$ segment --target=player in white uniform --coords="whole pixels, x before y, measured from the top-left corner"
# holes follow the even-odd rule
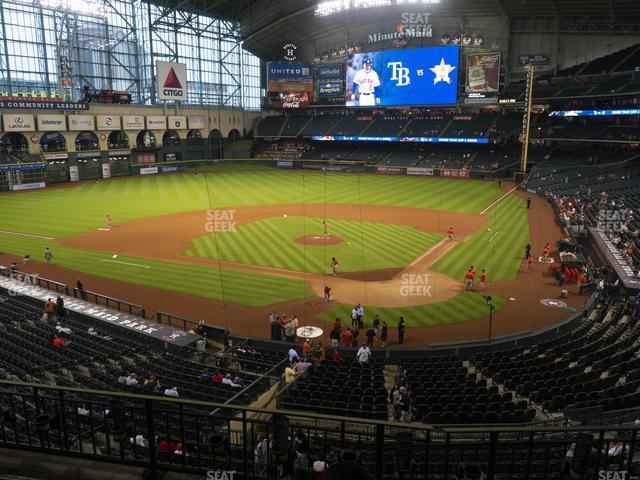
[[[359,106],[374,106],[380,103],[380,99],[376,94],[376,90],[381,84],[377,73],[372,68],[372,59],[368,57],[364,59],[364,65],[362,69],[356,72],[353,81],[351,98],[352,102],[356,100],[356,91],[358,95]]]

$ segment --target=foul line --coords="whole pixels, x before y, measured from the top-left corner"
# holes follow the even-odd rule
[[[0,234],[8,234],[12,235],[30,237],[34,238],[38,238],[48,240],[52,240],[56,239],[54,237],[50,237],[42,236],[31,234],[9,231],[0,230]]]
[[[489,243],[491,243],[496,236],[502,233],[501,231],[496,231],[498,232],[495,232],[493,236],[490,238]]]
[[[480,212],[480,214],[484,214],[485,213],[494,206],[511,193],[516,190],[518,186],[517,186],[515,187],[514,187],[506,193]]]
[[[106,262],[122,264],[132,266],[146,269],[150,269],[151,267],[143,265],[136,264],[132,263],[124,262],[116,260],[103,259],[101,262]]]

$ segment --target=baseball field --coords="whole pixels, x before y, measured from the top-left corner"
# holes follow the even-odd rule
[[[53,265],[77,274],[130,284],[131,302],[136,302],[136,287],[157,289],[167,295],[185,294],[198,299],[254,309],[258,318],[273,307],[286,314],[289,303],[313,321],[332,321],[337,315],[347,319],[355,303],[366,305],[368,318],[377,313],[393,326],[402,315],[408,326],[446,325],[485,316],[488,308],[482,295],[492,291],[494,308],[501,309],[509,300],[508,286],[517,278],[524,247],[531,238],[525,200],[496,182],[425,177],[319,173],[263,169],[235,171],[195,172],[122,178],[4,195],[0,196],[0,252],[20,257],[31,256],[31,270],[45,277],[51,276],[43,262],[46,246],[53,252]],[[485,268],[488,278],[486,291],[464,292],[463,276],[471,264],[480,272]],[[322,297],[325,285],[332,289],[332,301],[325,303]],[[335,276],[330,263],[334,256],[339,264]],[[106,214],[113,217],[113,228],[107,227]],[[445,232],[453,226],[454,238],[450,241]],[[313,307],[305,313],[301,305]]]

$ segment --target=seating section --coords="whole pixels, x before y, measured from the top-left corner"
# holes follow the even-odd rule
[[[363,135],[364,130],[372,123],[372,119],[366,116],[346,115],[339,120],[329,132],[330,135],[339,135],[354,136]]]
[[[640,375],[629,375],[629,368],[640,371],[640,359],[635,356],[639,346],[635,345],[640,327],[624,320],[625,305],[605,303],[596,309],[590,318],[585,320],[574,330],[562,336],[541,344],[506,351],[477,353],[471,361],[486,376],[534,402],[548,412],[560,412],[576,408],[600,406],[607,410],[640,406],[640,394],[635,393],[640,385]]]
[[[412,358],[403,361],[401,367],[407,369],[408,387],[416,413],[416,419],[431,424],[467,424],[520,423],[528,422],[535,418],[536,410],[529,408],[527,400],[513,401],[513,392],[501,392],[497,385],[487,385],[487,380],[479,377],[476,373],[469,373],[469,369],[463,365],[462,359],[455,357],[444,357]]]
[[[266,137],[275,136],[279,135],[280,131],[288,117],[283,115],[279,116],[269,116],[264,118],[260,122],[256,127],[255,137]]]
[[[16,378],[44,383],[55,383],[63,386],[139,392],[144,379],[152,372],[156,375],[161,386],[156,392],[144,392],[162,396],[165,388],[176,387],[181,398],[223,402],[240,392],[256,378],[255,374],[224,367],[219,364],[202,362],[199,358],[202,354],[196,351],[188,352],[194,359],[158,350],[149,345],[148,340],[121,328],[98,321],[78,320],[72,315],[65,317],[63,326],[70,329],[71,333],[63,333],[63,338],[69,345],[59,350],[52,346],[52,341],[56,334],[56,321],[52,319],[45,321],[41,319],[42,307],[23,297],[0,297],[0,377],[5,378]],[[213,374],[218,372],[233,379],[240,378],[236,386],[200,380],[200,375],[205,367]],[[123,378],[135,372],[140,382],[137,387],[127,387]],[[254,398],[244,395],[236,400],[241,403],[248,403]],[[99,336],[91,336],[86,331],[91,326],[97,330]]]
[[[286,117],[287,118],[281,133],[281,137],[295,137],[299,135],[303,127],[311,120],[311,116],[307,115],[291,115]]]
[[[321,365],[311,370],[300,378],[287,390],[285,398],[280,401],[282,408],[319,412],[331,415],[381,419],[388,420],[387,397],[384,377],[383,364],[379,362],[374,362],[361,365],[354,359],[343,359],[339,364],[335,364],[328,360],[323,361]]]

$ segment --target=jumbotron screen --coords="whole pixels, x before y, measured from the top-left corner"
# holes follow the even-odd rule
[[[365,107],[407,105],[454,105],[457,100],[459,61],[459,46],[442,46],[417,49],[382,51],[352,54],[348,57],[346,68],[346,106],[353,107],[361,106]]]

